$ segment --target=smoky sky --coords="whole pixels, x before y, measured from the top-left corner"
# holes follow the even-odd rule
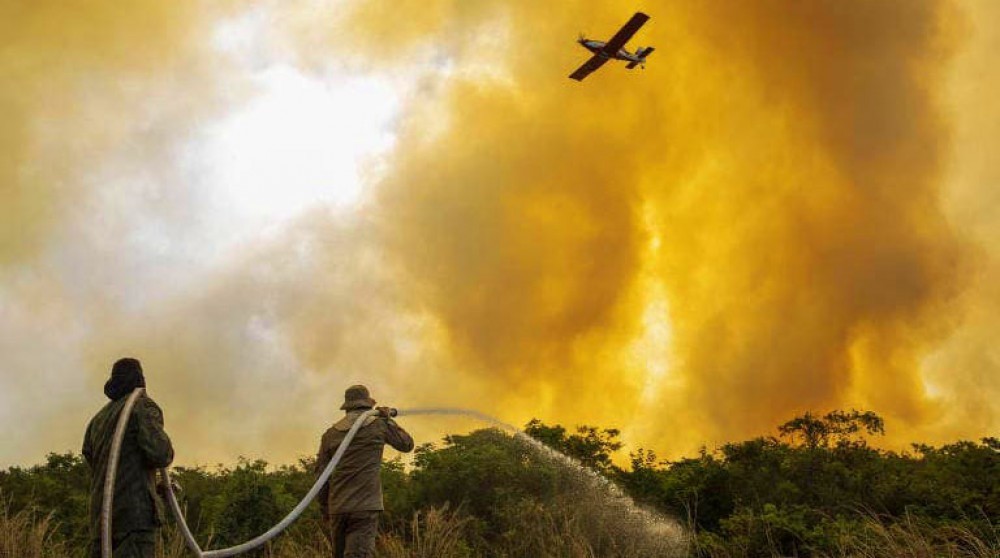
[[[891,443],[984,436],[997,427],[995,331],[997,238],[992,213],[997,173],[987,148],[998,136],[985,54],[996,41],[986,5],[924,0],[907,2],[649,2],[641,8],[653,17],[629,45],[657,47],[644,71],[610,63],[580,84],[565,77],[589,55],[572,40],[579,34],[606,39],[636,10],[624,2],[359,2],[204,6],[185,2],[14,3],[0,9],[0,113],[7,124],[0,131],[0,380],[5,426],[2,462],[31,462],[50,450],[75,449],[111,362],[124,353],[142,358],[183,464],[261,455],[279,463],[310,452],[351,383],[366,382],[380,401],[402,407],[462,405],[521,423],[530,418],[624,428],[629,442],[675,456],[714,443],[765,433],[797,412],[869,407],[887,416]],[[209,248],[227,227],[222,209],[207,196],[204,169],[183,162],[206,124],[249,96],[235,64],[211,48],[213,29],[252,10],[265,15],[268,40],[303,72],[382,76],[398,88],[402,107],[392,125],[395,143],[366,177],[364,202],[348,210],[316,206],[273,229]],[[411,425],[427,440],[456,425],[430,422]]]

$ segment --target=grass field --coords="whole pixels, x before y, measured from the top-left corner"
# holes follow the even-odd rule
[[[861,528],[841,535],[839,551],[817,556],[833,558],[994,558],[1000,555],[1000,542],[995,531],[991,540],[969,530],[951,526],[935,527],[919,521],[887,522],[868,516],[860,521]],[[489,556],[572,558],[666,556],[673,555],[664,549],[644,549],[626,539],[614,541],[619,550],[599,554],[594,548],[593,533],[584,529],[577,513],[560,510],[535,509],[516,539],[489,550]],[[483,550],[474,550],[467,539],[475,521],[460,510],[433,509],[414,515],[406,529],[391,529],[380,534],[376,554],[377,558],[459,558],[484,555]],[[12,513],[6,507],[0,517],[0,558],[76,558],[86,556],[86,549],[72,549],[63,541],[49,516],[28,510]],[[317,558],[330,556],[330,547],[318,524],[314,522],[288,536],[281,537],[259,555],[275,558]],[[713,538],[708,544],[698,543],[693,542],[682,547],[681,555],[720,558],[752,557],[761,555],[734,541]],[[168,527],[163,530],[157,553],[157,558],[180,558],[191,556],[175,529]],[[777,548],[771,548],[770,556],[782,556]]]

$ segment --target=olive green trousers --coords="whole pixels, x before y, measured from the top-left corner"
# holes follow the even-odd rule
[[[378,530],[379,511],[363,511],[338,514],[331,514],[329,521],[329,531],[332,541],[334,558],[369,558],[373,556]]]

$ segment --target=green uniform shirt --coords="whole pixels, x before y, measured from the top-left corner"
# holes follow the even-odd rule
[[[162,507],[155,490],[155,470],[171,464],[174,454],[170,440],[163,428],[163,412],[152,399],[142,396],[136,402],[125,431],[115,480],[112,519],[112,539],[119,540],[132,531],[153,530],[163,522]],[[91,469],[90,498],[90,526],[92,538],[100,539],[100,519],[105,479],[112,440],[120,413],[128,396],[110,402],[95,415],[88,425],[83,446],[83,454]]]
[[[414,440],[390,418],[371,416],[355,435],[326,486],[319,496],[320,505],[325,515],[364,511],[379,511],[384,509],[380,473],[384,445],[387,443],[398,451],[409,452],[414,448]],[[317,458],[316,473],[322,472],[354,423],[364,411],[352,411],[326,431],[323,436]]]

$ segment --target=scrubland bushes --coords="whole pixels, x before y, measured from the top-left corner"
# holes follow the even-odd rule
[[[378,557],[641,557],[683,555],[725,558],[768,556],[997,558],[1000,554],[1000,441],[992,438],[937,447],[917,446],[905,454],[870,448],[865,437],[881,433],[882,421],[875,414],[850,412],[798,417],[780,427],[779,435],[729,444],[694,457],[666,463],[647,450],[632,454],[630,468],[617,468],[610,457],[620,448],[617,431],[585,427],[572,432],[532,420],[525,431],[603,474],[648,508],[677,519],[677,524],[639,512],[589,475],[572,469],[518,440],[491,428],[445,439],[441,444],[420,447],[411,465],[391,461],[383,472],[387,508],[378,545]],[[79,456],[52,454],[43,465],[0,471],[0,558],[85,556],[87,472]],[[190,524],[203,544],[213,549],[251,538],[274,523],[292,507],[312,483],[309,460],[275,469],[260,461],[241,460],[235,467],[175,469]],[[318,511],[314,505],[302,520],[259,555],[281,558],[329,556],[329,545],[320,528]],[[186,556],[180,536],[168,525],[159,552],[165,558]]]

